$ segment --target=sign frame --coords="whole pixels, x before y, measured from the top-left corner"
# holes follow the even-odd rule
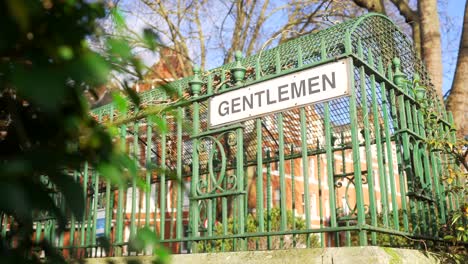
[[[245,85],[236,89],[226,91],[213,96],[208,99],[207,116],[207,125],[209,129],[215,129],[249,120],[251,120],[274,114],[315,104],[329,101],[344,97],[349,97],[352,88],[351,85],[351,78],[355,78],[352,73],[352,68],[353,62],[351,57],[345,57],[347,58],[340,59],[317,65],[312,67],[304,68],[291,72],[282,75],[276,76],[270,79],[253,83],[248,85]],[[211,122],[211,116],[212,102],[216,97],[223,96],[230,93],[238,92],[245,89],[249,88],[249,86],[256,86],[262,83],[266,82],[270,82],[278,79],[283,78],[290,76],[294,76],[301,73],[315,69],[328,66],[327,65],[335,64],[336,63],[341,63],[345,64],[346,69],[345,70],[347,79],[343,93],[339,95],[324,99],[307,103],[299,104],[295,103],[294,105],[269,112],[256,115],[250,115],[250,113],[248,117],[237,119],[231,121],[213,125]]]

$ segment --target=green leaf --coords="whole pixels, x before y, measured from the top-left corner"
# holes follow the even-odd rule
[[[132,55],[133,57],[131,48],[128,43],[128,42],[122,39],[118,39],[112,38],[114,39],[108,39],[107,42],[108,51],[114,56],[117,56],[125,60],[131,59]]]
[[[138,168],[137,161],[134,159],[126,155],[120,155],[120,157],[121,165],[126,169],[127,169],[131,177],[137,177],[138,173]]]
[[[81,74],[80,76],[83,81],[89,84],[97,86],[107,84],[109,74],[111,70],[110,64],[100,55],[96,53],[92,52],[88,52],[83,56],[81,61],[81,65],[76,65],[83,68],[75,69]]]
[[[13,74],[13,82],[16,87],[19,94],[23,96],[32,103],[36,103],[45,110],[54,111],[60,106],[64,99],[66,89],[65,84],[65,76],[66,72],[62,69],[55,69],[52,73],[51,69],[46,66],[41,66],[26,68],[22,65],[15,65],[16,69]]]
[[[112,96],[114,104],[119,112],[123,115],[125,115],[128,111],[128,101],[119,93],[116,92],[112,93]]]
[[[125,28],[126,22],[125,24],[125,19],[122,14],[118,8],[113,8],[110,13],[113,21],[116,26],[118,30],[122,30]]]
[[[148,227],[142,227],[144,228],[140,228],[137,232],[137,238],[144,242],[144,245],[147,246],[152,246],[156,245],[159,241],[157,234],[154,232]]]
[[[163,133],[167,133],[168,131],[167,123],[165,121],[161,116],[155,115],[150,115],[149,117],[148,115],[148,120],[152,123],[156,125],[156,129]]]
[[[7,0],[7,4],[9,11],[23,31],[26,31],[29,25],[29,24],[30,16],[29,18],[27,3],[24,2],[26,1],[20,0]]]
[[[140,98],[137,92],[129,86],[127,82],[126,81],[123,87],[125,91],[132,102],[136,107],[139,107],[140,103]]]
[[[150,50],[154,50],[160,45],[161,41],[161,40],[158,33],[154,32],[153,30],[149,28],[145,28],[143,31],[143,38],[144,42]]]
[[[26,224],[32,223],[31,214],[32,209],[31,202],[28,198],[27,192],[22,185],[17,182],[0,182],[0,192],[2,195],[0,199],[0,211],[7,214],[14,214],[17,219],[22,221]]]
[[[157,256],[156,263],[164,264],[169,263],[170,263],[170,255],[169,250],[163,247],[159,247],[154,250],[154,255]]]
[[[58,52],[59,56],[63,59],[68,60],[72,59],[74,55],[73,52],[72,48],[68,46],[61,46],[59,47],[58,48]]]
[[[116,184],[120,186],[124,184],[125,183],[123,174],[121,172],[115,165],[106,163],[103,163],[98,166],[98,171],[103,177],[107,179],[112,183]]]
[[[445,235],[443,239],[446,240],[453,240],[455,237],[451,235],[446,235],[446,237]]]
[[[71,176],[59,173],[55,175],[49,175],[58,188],[64,196],[67,207],[71,210],[73,214],[77,219],[81,219],[84,213],[84,208],[85,198],[83,194],[82,187],[80,183],[75,181]]]

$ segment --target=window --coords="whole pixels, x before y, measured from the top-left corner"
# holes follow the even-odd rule
[[[136,188],[129,187],[127,190],[126,201],[125,213],[130,213],[132,209],[133,201],[132,199],[133,195],[133,191],[135,191],[135,209],[134,207],[135,212],[138,210],[139,206],[140,199],[139,198],[139,190],[140,189]]]
[[[184,183],[183,196],[183,211],[188,211],[190,206],[190,198],[189,200],[190,192],[190,182],[186,182]]]
[[[314,159],[310,159],[309,162],[308,167],[309,165],[308,182],[316,183],[317,181],[317,179],[315,177],[315,161]]]
[[[275,205],[278,205],[276,206],[280,205],[281,196],[280,189],[276,189],[274,195]]]
[[[314,216],[318,216],[317,209],[317,201],[316,197],[317,198],[315,193],[313,193],[310,198],[311,211],[311,215]]]
[[[151,183],[150,200],[150,212],[155,212],[156,210],[155,200],[156,198],[156,183],[153,183],[152,185]]]

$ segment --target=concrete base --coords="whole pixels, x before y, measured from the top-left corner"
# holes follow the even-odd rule
[[[287,264],[291,263],[304,264],[309,263],[332,264],[390,263],[391,264],[405,263],[412,264],[425,264],[440,263],[431,253],[414,250],[387,248],[381,247],[369,246],[367,247],[353,247],[331,248],[292,249],[286,250],[262,251],[233,252],[219,253],[186,254],[174,255],[171,256],[171,263],[210,264],[224,263],[235,264],[245,264],[249,263],[256,264]],[[102,258],[86,259],[85,263],[90,264],[102,264],[111,262],[117,264],[135,261],[144,264],[152,264],[155,258],[150,256],[142,256],[138,257],[124,257]]]

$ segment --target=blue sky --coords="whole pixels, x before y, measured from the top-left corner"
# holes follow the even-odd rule
[[[444,70],[443,91],[444,95],[451,87],[452,81],[455,69],[459,46],[462,27],[465,3],[465,0],[438,0],[440,21],[441,23],[442,48],[443,66]],[[221,66],[223,59],[218,52],[209,49],[207,52],[207,69]],[[140,23],[138,18],[129,16],[127,22],[134,28],[141,28],[145,27],[144,24]],[[154,55],[145,53],[142,58],[147,65],[153,64],[157,59]],[[285,14],[279,13],[271,20],[277,22],[270,25],[274,28],[278,21]],[[407,25],[401,17],[397,19],[396,24],[409,29],[408,23]],[[125,0],[123,6],[129,7],[136,3],[130,0]],[[280,0],[272,1],[272,5],[282,5],[286,1]],[[410,4],[414,9],[417,1],[410,0]],[[275,40],[269,46],[269,48],[276,46]],[[226,33],[226,38],[229,38],[231,33]],[[229,26],[224,29],[229,32]],[[266,21],[266,25],[272,22],[270,21]],[[141,4],[137,4],[137,7],[141,7]]]
[[[439,1],[439,8],[441,15],[441,22],[444,22],[444,15],[448,17],[450,23],[446,27],[442,26],[442,49],[444,73],[443,88],[444,95],[451,87],[452,81],[456,65],[456,61],[459,47],[462,28],[464,11],[465,7],[465,0],[446,0],[446,6],[443,1]]]

